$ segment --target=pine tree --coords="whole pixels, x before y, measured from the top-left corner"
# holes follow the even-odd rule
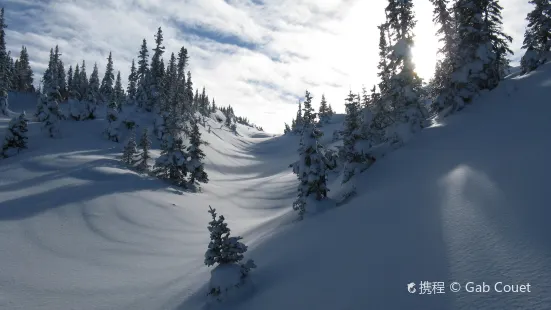
[[[302,122],[304,126],[308,125],[312,125],[315,123],[316,115],[312,106],[312,97],[309,91],[307,90],[306,90],[304,103],[302,119]]]
[[[147,128],[144,128],[143,133],[138,144],[138,146],[141,151],[139,154],[139,157],[136,163],[137,163],[137,167],[138,171],[143,172],[147,171],[149,169],[149,165],[148,161],[152,158],[149,152],[151,145],[151,140],[150,140]]]
[[[96,119],[96,114],[98,103],[100,97],[99,90],[100,85],[99,84],[99,74],[97,64],[94,64],[93,72],[90,77],[89,83],[86,88],[86,95],[83,94],[83,99],[85,107],[84,106],[83,112],[82,119]]]
[[[156,35],[155,36],[155,40],[156,46],[153,50],[154,52],[152,57],[151,66],[151,98],[150,105],[151,106],[147,107],[149,111],[155,109],[161,110],[161,103],[162,99],[161,96],[163,75],[164,73],[162,67],[162,56],[166,47],[162,46],[163,40],[163,36],[161,27],[159,27]]]
[[[155,175],[160,178],[172,181],[177,185],[182,187],[186,187],[186,177],[188,172],[187,161],[188,154],[187,154],[185,145],[178,131],[174,130],[170,130],[163,136],[163,140],[161,154],[156,160],[154,170]]]
[[[136,141],[136,137],[135,130],[131,130],[129,138],[123,149],[123,153],[121,157],[121,161],[125,164],[131,166],[132,166],[137,162],[136,157],[138,153]]]
[[[193,120],[192,125],[190,136],[190,145],[187,150],[189,155],[188,170],[190,173],[190,178],[189,183],[192,185],[196,185],[199,183],[208,183],[208,176],[204,169],[204,165],[203,160],[205,156],[204,152],[200,149],[203,142],[201,139],[201,134],[199,130],[198,124],[198,120]]]
[[[70,65],[68,70],[67,71],[67,89],[69,98],[75,98],[76,94],[75,95],[75,90],[73,80],[73,70],[72,65]]]
[[[54,138],[58,138],[60,135],[59,123],[62,117],[60,112],[58,104],[61,96],[56,86],[49,86],[45,90],[45,111],[45,118],[43,121],[43,127],[48,133],[49,137]],[[46,87],[48,85],[43,85]]]
[[[75,95],[77,100],[78,99],[83,99],[83,98],[85,94],[81,94],[80,91],[81,91],[80,87],[81,83],[80,81],[81,79],[80,68],[79,64],[76,64],[74,71],[72,75],[71,85],[70,87]]]
[[[114,92],[113,87],[115,78],[114,74],[114,70],[112,56],[111,51],[107,59],[108,60],[105,73],[101,83],[100,90],[101,97],[103,102],[106,103],[111,102],[112,98],[113,100]]]
[[[380,85],[381,93],[386,101],[390,104],[392,113],[393,124],[389,131],[393,143],[400,143],[404,138],[405,132],[399,128],[407,125],[407,131],[415,132],[424,126],[426,116],[426,112],[422,107],[420,101],[422,90],[422,85],[421,80],[415,72],[411,51],[413,44],[413,29],[416,23],[413,11],[413,4],[411,0],[395,1],[397,0],[389,0],[389,4],[385,10],[388,18],[387,22],[390,36],[392,43],[388,57],[386,72],[390,75],[387,82]]]
[[[21,92],[29,92],[34,91],[33,82],[33,72],[30,66],[29,57],[27,50],[25,46],[23,46],[18,60],[18,64],[16,68],[16,75],[18,84],[15,88]]]
[[[28,128],[27,130],[28,122],[25,112],[22,112],[19,116],[12,118],[8,125],[3,145],[2,146],[1,157],[10,157],[22,150],[27,148],[27,141],[28,139],[27,134]]]
[[[321,146],[317,140],[323,135],[313,124],[306,123],[303,128],[300,148],[299,149],[299,160],[297,166],[293,169],[297,175],[299,180],[298,191],[298,196],[293,205],[293,210],[298,211],[299,219],[303,219],[306,212],[306,208],[308,203],[308,196],[313,195],[317,201],[326,197],[328,189],[326,184],[327,180],[325,164],[321,150]]]
[[[132,61],[130,73],[128,77],[127,98],[127,99],[126,103],[130,105],[134,105],[136,100],[136,96],[138,79],[138,75],[137,73],[134,59],[132,59]]]
[[[284,134],[287,134],[291,132],[291,127],[288,127],[290,126],[286,123],[285,122]],[[294,123],[294,120],[293,121]]]
[[[0,114],[5,116],[9,116],[8,109],[9,105],[8,104],[8,92],[4,89],[0,89]]]
[[[300,100],[298,103],[298,109],[297,114],[295,120],[295,125],[296,133],[300,133],[302,131],[303,127],[302,110],[302,104]]]
[[[235,237],[230,237],[231,230],[228,228],[223,215],[217,216],[216,210],[209,206],[209,212],[212,216],[212,220],[209,224],[208,229],[210,233],[210,242],[208,246],[207,252],[206,250],[204,263],[208,266],[212,266],[216,264],[231,264],[238,263],[242,261],[247,250],[247,246],[239,241],[243,239],[241,236]]]
[[[83,59],[80,69],[79,84],[79,93],[82,97],[81,98],[86,94],[88,93],[89,83],[90,83],[87,76],[86,69],[86,65],[84,60]],[[98,85],[99,83],[99,77],[98,79]]]
[[[343,146],[342,151],[344,156],[343,157],[346,162],[346,166],[344,172],[343,183],[348,182],[352,176],[356,173],[355,169],[358,163],[363,162],[363,155],[356,148],[356,143],[362,139],[362,121],[360,113],[361,109],[358,96],[356,96],[350,91],[345,103],[346,111],[346,115],[344,123],[343,138]]]
[[[523,74],[534,70],[546,60],[546,55],[549,51],[551,47],[551,4],[549,0],[531,0],[528,2],[536,7],[527,15],[526,20],[529,22],[524,35],[524,39],[522,48],[527,50],[521,60],[521,66]]]
[[[0,11],[0,93],[7,92],[10,87],[10,77],[7,64],[8,56],[6,47],[5,32],[5,28],[8,28],[5,22],[4,11],[3,6]]]
[[[113,91],[113,95],[114,99],[117,104],[117,106],[119,113],[122,109],[122,104],[125,100],[125,93],[123,89],[121,80],[120,71],[118,71],[117,74],[115,85]]]
[[[320,125],[329,121],[329,114],[327,102],[324,95],[322,94],[321,102],[320,104],[319,111],[319,115]]]
[[[113,98],[108,106],[107,114],[105,119],[109,122],[106,129],[103,134],[110,140],[114,142],[119,142],[119,135],[120,123],[118,119],[118,109],[117,104],[114,98]]]
[[[485,25],[485,31],[487,32],[494,56],[494,58],[488,71],[489,73],[487,85],[489,89],[495,88],[498,84],[505,76],[509,65],[509,61],[506,56],[514,53],[509,47],[509,45],[512,41],[512,37],[506,34],[502,31],[503,27],[502,16],[501,12],[503,8],[500,5],[498,0],[484,0],[487,1],[484,13]]]

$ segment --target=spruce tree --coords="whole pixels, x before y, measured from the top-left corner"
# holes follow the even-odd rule
[[[421,101],[422,84],[420,79],[415,72],[411,51],[413,44],[413,29],[416,23],[413,11],[413,4],[411,0],[395,1],[397,0],[389,0],[389,3],[385,10],[388,18],[387,22],[390,36],[393,42],[388,57],[388,64],[385,71],[390,75],[387,83],[383,83],[380,87],[385,99],[391,106],[393,123],[393,128],[388,128],[391,135],[390,139],[395,143],[402,142],[405,133],[400,128],[406,126],[408,131],[414,132],[425,126],[426,111],[421,107]]]
[[[43,127],[51,138],[56,138],[60,137],[60,131],[59,124],[62,117],[60,112],[58,104],[61,96],[57,88],[53,86],[49,86],[45,90],[45,118],[43,121]]]
[[[28,128],[27,130],[28,122],[25,111],[18,116],[11,119],[8,126],[2,147],[1,153],[2,157],[10,157],[18,153],[22,150],[27,148],[27,141],[28,139],[27,134]]]
[[[8,57],[6,46],[5,33],[5,28],[8,28],[5,22],[4,9],[3,6],[0,11],[0,92],[4,91],[8,92],[10,85],[10,77],[7,63]]]
[[[126,103],[130,105],[134,105],[136,100],[136,96],[138,79],[138,75],[137,73],[134,59],[132,59],[132,61],[130,73],[128,77],[127,98]]]
[[[109,104],[107,112],[106,119],[108,123],[107,127],[104,132],[104,135],[110,140],[114,142],[119,142],[120,136],[119,138],[120,132],[120,123],[118,117],[118,109],[117,104],[114,97]]]
[[[99,82],[99,74],[97,64],[94,64],[93,72],[90,77],[89,83],[86,88],[86,94],[83,95],[84,107],[83,112],[82,119],[96,119],[96,114],[98,103],[100,99],[99,88],[100,87]]]
[[[361,109],[358,96],[356,96],[350,91],[345,103],[346,113],[344,124],[343,136],[343,146],[342,150],[344,159],[346,162],[346,166],[344,172],[343,183],[346,183],[356,173],[355,169],[358,163],[363,162],[363,155],[356,148],[356,143],[363,138],[362,129]]]
[[[204,263],[208,266],[212,266],[216,264],[234,264],[242,261],[247,250],[247,246],[239,241],[243,239],[241,236],[235,237],[230,237],[231,230],[228,227],[223,215],[217,216],[216,210],[209,206],[209,212],[213,218],[209,223],[208,229],[210,233],[210,240],[207,252],[206,250]],[[254,268],[251,259],[247,264],[252,268]]]
[[[328,107],[327,102],[323,93],[322,96],[319,109],[319,114],[320,125],[324,124],[322,123],[327,123],[329,119]]]
[[[125,93],[123,89],[122,84],[120,73],[118,70],[115,85],[113,91],[113,95],[114,99],[117,104],[118,111],[120,112],[122,109],[122,104],[125,100]]]
[[[138,153],[137,147],[135,130],[131,130],[130,135],[127,142],[124,146],[123,151],[121,158],[121,161],[125,164],[129,166],[133,166],[136,162],[136,157]]]
[[[208,183],[208,176],[204,169],[204,165],[203,160],[205,156],[204,152],[200,149],[203,142],[201,139],[201,134],[199,130],[198,124],[198,120],[193,120],[192,124],[190,136],[190,145],[187,150],[187,152],[189,155],[188,170],[190,173],[190,177],[189,182],[192,186],[201,183]]]
[[[138,144],[138,148],[140,149],[140,152],[138,156],[136,169],[137,168],[139,172],[145,172],[149,170],[149,161],[151,158],[149,151],[151,147],[151,141],[149,137],[148,129],[144,127],[143,133]]]
[[[299,160],[294,170],[297,175],[300,182],[298,188],[298,195],[297,199],[293,204],[293,209],[298,211],[299,219],[302,219],[306,211],[309,196],[314,195],[316,200],[320,200],[326,197],[328,189],[326,183],[327,179],[325,161],[322,152],[322,147],[319,143],[319,139],[323,134],[315,125],[315,114],[311,105],[312,95],[306,90],[302,117],[303,127],[301,130],[302,134],[299,151]]]
[[[163,41],[163,36],[161,27],[159,27],[157,32],[155,36],[155,42],[156,46],[153,50],[154,52],[152,57],[151,66],[151,79],[150,83],[151,97],[150,106],[146,107],[150,111],[156,109],[160,110],[162,98],[161,97],[163,75],[164,73],[162,67],[162,56],[164,52],[165,47],[162,45]]]
[[[0,114],[5,116],[9,116],[8,107],[9,107],[8,102],[8,93],[6,89],[0,89]]]
[[[297,114],[295,120],[295,125],[296,133],[300,133],[302,131],[304,123],[303,124],[302,113],[302,104],[300,100],[298,103],[298,109]]]
[[[546,60],[546,55],[549,51],[551,47],[551,4],[549,0],[530,0],[529,3],[534,5],[533,11],[529,12],[526,18],[528,24],[524,35],[524,39],[522,48],[527,50],[521,60],[521,68],[523,74],[534,70]]]
[[[114,91],[113,89],[115,77],[114,74],[114,70],[112,56],[111,51],[107,59],[108,60],[105,73],[101,83],[100,90],[101,98],[104,103],[110,103],[114,96]]]
[[[175,130],[169,130],[164,136],[161,150],[161,154],[156,160],[154,168],[154,172],[157,177],[164,179],[169,180],[179,186],[184,187],[186,186],[186,177],[188,172],[187,161],[188,154],[187,154],[183,140],[179,134],[179,132]]]
[[[87,76],[86,69],[86,65],[84,60],[83,59],[80,69],[79,84],[79,93],[83,96],[88,93],[89,83],[90,83]]]
[[[75,98],[75,90],[73,80],[73,70],[72,65],[70,65],[68,70],[67,71],[67,89],[69,97],[70,98]]]
[[[33,83],[33,72],[30,66],[29,57],[26,46],[23,46],[19,56],[17,68],[16,73],[18,84],[15,88],[21,92],[30,92],[34,90]]]

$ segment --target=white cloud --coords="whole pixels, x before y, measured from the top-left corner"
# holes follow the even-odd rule
[[[153,36],[160,25],[163,29],[166,49],[165,60],[184,45],[190,53],[190,64],[195,86],[205,86],[210,98],[214,97],[219,105],[231,104],[238,115],[246,116],[269,131],[278,132],[282,130],[284,121],[289,122],[296,112],[297,98],[302,96],[307,88],[313,93],[316,107],[323,92],[337,111],[344,111],[343,100],[349,89],[358,92],[363,84],[369,88],[377,82],[376,67],[378,60],[378,31],[376,26],[383,21],[386,1],[332,0],[121,0],[94,0],[86,1],[52,0],[46,6],[41,0],[7,0],[6,17],[13,22],[7,32],[8,48],[18,54],[21,45],[27,46],[38,79],[46,65],[50,48],[58,44],[63,54],[62,58],[67,66],[85,60],[89,74],[94,62],[98,63],[102,75],[108,53],[112,51],[116,68],[126,81],[131,59],[135,58],[144,37],[148,40],[148,47],[153,48]],[[429,0],[415,1],[418,22],[415,55],[419,73],[427,79],[432,73],[437,45],[432,22],[432,7]],[[518,50],[524,29],[524,18],[529,7],[524,0],[503,0],[505,29],[515,37],[514,49]]]

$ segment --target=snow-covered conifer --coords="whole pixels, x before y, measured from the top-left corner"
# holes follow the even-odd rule
[[[9,116],[8,109],[8,94],[7,90],[4,89],[0,89],[0,114],[4,115],[5,116]]]
[[[97,64],[94,64],[93,72],[90,77],[89,83],[87,85],[85,94],[83,94],[83,102],[82,119],[94,119],[98,116],[96,114],[99,99],[100,101],[99,86],[100,88],[99,81],[99,76]]]
[[[356,148],[356,144],[362,137],[362,124],[359,98],[350,91],[345,103],[346,111],[346,115],[344,123],[343,138],[343,158],[346,162],[346,166],[344,172],[343,183],[345,183],[356,173],[355,169],[358,163],[363,162],[363,155]]]
[[[113,98],[109,104],[107,112],[106,119],[108,123],[107,127],[104,132],[104,135],[110,140],[114,142],[119,142],[120,136],[120,122],[118,118],[118,111],[117,104]]]
[[[285,123],[284,134],[287,134],[291,132],[291,129],[287,123]],[[294,120],[293,121],[294,123]]]
[[[27,134],[28,128],[27,130],[28,121],[26,117],[25,112],[22,112],[19,116],[12,118],[8,125],[1,152],[2,157],[10,157],[19,152],[23,149],[27,149],[27,141],[28,139]]]
[[[128,78],[127,97],[126,104],[130,105],[134,105],[136,100],[136,96],[138,79],[138,75],[137,73],[134,59],[132,59],[131,69]]]
[[[186,178],[188,171],[187,154],[183,139],[180,135],[180,131],[170,128],[164,135],[161,150],[161,155],[156,160],[154,168],[154,173],[160,178],[169,180],[179,186],[184,187],[186,186]]]
[[[117,73],[115,84],[113,90],[113,95],[114,99],[117,104],[117,108],[120,113],[122,110],[122,103],[125,102],[125,93],[122,84],[120,72],[119,70]]]
[[[527,50],[521,60],[522,73],[526,73],[535,69],[546,60],[546,55],[549,51],[551,47],[551,2],[548,0],[531,0],[528,2],[535,6],[532,11],[528,13],[526,20],[528,20],[528,25],[526,29],[522,48]]]
[[[121,158],[122,162],[127,165],[132,166],[137,162],[136,157],[138,153],[136,139],[135,130],[131,130],[128,140],[124,146],[123,151]]]
[[[56,138],[60,136],[60,121],[62,118],[58,103],[61,97],[57,88],[52,87],[50,86],[46,91],[45,98],[43,101],[45,104],[43,112],[44,112],[43,128],[47,131],[49,136],[52,138]]]
[[[231,299],[239,294],[235,289],[245,290],[251,284],[247,280],[248,275],[252,269],[256,268],[254,261],[250,259],[245,264],[240,264],[248,247],[239,240],[244,239],[240,236],[234,237],[230,235],[230,231],[223,215],[217,217],[216,210],[209,206],[209,212],[212,217],[208,227],[210,234],[210,241],[206,252],[204,261],[205,265],[210,266],[217,264],[216,268],[211,272],[211,279],[209,283],[209,291],[208,295],[217,301],[222,301]]]
[[[299,160],[294,170],[298,177],[299,181],[298,192],[298,196],[296,200],[293,204],[293,209],[297,211],[301,220],[306,212],[306,207],[308,203],[308,196],[313,195],[317,201],[327,197],[327,180],[325,160],[321,150],[322,148],[318,141],[322,134],[320,130],[316,128],[312,121],[314,115],[308,110],[312,108],[305,104],[305,116],[303,119],[305,123],[302,132],[301,144],[299,150]],[[307,91],[307,98],[311,99]],[[305,103],[310,100],[306,99]]]
[[[329,111],[327,102],[324,95],[322,94],[319,110],[319,122],[320,126],[325,123],[327,123],[330,117],[329,115]]]
[[[111,51],[107,59],[108,61],[106,66],[106,70],[103,78],[101,82],[100,91],[101,96],[103,103],[110,103],[113,98],[114,94],[113,88],[115,80],[113,63]]]
[[[151,145],[151,141],[149,137],[148,129],[144,128],[143,132],[138,144],[138,148],[140,149],[140,154],[139,152],[138,158],[136,162],[138,171],[143,172],[147,171],[149,168],[149,161],[151,158],[151,156],[149,152]]]
[[[189,183],[192,185],[196,185],[199,183],[208,183],[208,176],[204,169],[204,165],[203,160],[205,156],[204,152],[201,150],[201,146],[203,143],[199,129],[197,120],[192,122],[192,126],[190,136],[190,145],[187,150],[188,155],[189,153],[188,171],[190,172],[190,176]]]

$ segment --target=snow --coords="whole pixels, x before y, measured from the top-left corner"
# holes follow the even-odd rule
[[[298,135],[272,136],[238,124],[237,135],[210,118],[201,130],[207,143],[205,165],[210,181],[200,193],[185,192],[157,179],[128,170],[118,161],[123,145],[102,139],[104,120],[61,122],[62,139],[50,139],[40,132],[40,123],[29,123],[29,148],[0,163],[0,309],[206,309],[207,293],[213,267],[205,267],[203,260],[208,240],[209,204],[225,217],[233,235],[241,235],[249,249],[247,255],[259,265],[250,275],[255,292],[221,308],[229,310],[332,309],[551,309],[551,217],[549,191],[551,164],[549,87],[551,79],[551,65],[545,65],[528,75],[511,77],[494,90],[480,96],[472,105],[413,136],[404,146],[387,154],[355,179],[356,193],[338,206],[298,222],[291,206],[296,195],[297,181],[288,164],[297,161]],[[532,293],[446,293],[434,297],[407,293],[407,283],[423,281],[461,282],[531,284]],[[330,144],[333,130],[340,129],[342,118],[324,126],[323,144]],[[341,200],[342,190],[332,181],[327,206]],[[20,112],[30,104],[10,98],[10,110]],[[0,117],[0,131],[4,131],[10,119]],[[153,142],[152,155],[159,156],[158,142]]]

